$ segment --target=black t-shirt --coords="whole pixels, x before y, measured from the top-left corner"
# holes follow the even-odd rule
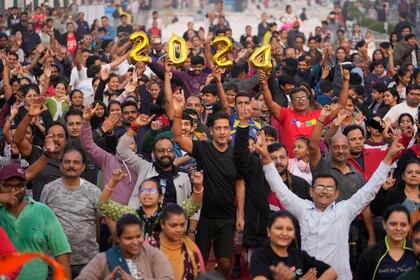
[[[202,169],[206,175],[204,177],[204,193],[201,211],[201,215],[206,218],[223,219],[235,219],[236,215],[236,211],[234,203],[235,199],[235,184],[237,177],[237,171],[233,159],[233,151],[230,147],[224,152],[220,152],[212,145],[214,144],[204,141],[193,141],[193,150],[192,155],[197,161],[198,170]]]
[[[282,262],[290,268],[296,275],[296,279],[300,278],[307,273],[310,268],[316,268],[317,272],[317,277],[320,277],[330,266],[321,261],[319,261],[309,255],[304,251],[299,250],[292,247],[288,247],[288,257],[279,257],[271,248],[270,244],[267,244],[262,247],[255,250],[255,251],[252,255],[251,261],[250,270],[252,277],[260,276],[264,276],[268,279],[273,279],[270,270],[271,265],[275,266],[279,263]]]
[[[408,271],[412,268],[416,266],[416,260],[413,254],[410,254],[404,251],[404,255],[398,261],[394,261],[389,254],[386,255],[378,267],[375,278],[377,280],[390,280],[397,279],[399,276]]]
[[[127,25],[125,26],[121,25],[117,27],[117,35],[119,35],[121,33],[127,34],[128,35],[132,33],[133,31],[133,27],[131,25]]]
[[[168,203],[177,203],[177,197],[176,188],[173,182],[174,178],[174,175],[172,171],[168,172],[162,172],[157,176],[164,195],[163,205],[165,205]]]

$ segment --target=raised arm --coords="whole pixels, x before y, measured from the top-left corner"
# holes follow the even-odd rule
[[[387,154],[367,183],[361,188],[349,199],[345,201],[348,208],[348,219],[353,220],[357,215],[361,213],[364,208],[368,206],[371,201],[373,200],[383,184],[384,184],[386,180],[392,164],[394,160],[403,149],[404,151],[404,146],[396,140],[393,143]]]
[[[53,136],[48,134],[45,138],[44,143],[44,151],[43,155],[39,158],[25,170],[25,177],[27,181],[31,181],[37,177],[43,170],[47,164],[48,163],[48,159],[55,151],[55,145],[53,141]]]
[[[95,92],[94,99],[96,101],[104,101],[104,93],[105,89],[109,76],[109,69],[105,67],[101,67],[100,74],[100,81],[98,86]]]
[[[390,46],[387,51],[388,53],[388,67],[387,69],[389,74],[393,77],[396,72],[395,70],[394,55],[394,51],[391,46]]]
[[[261,70],[259,74],[259,78],[261,85],[265,103],[269,110],[272,116],[277,119],[279,118],[280,112],[282,108],[280,105],[273,101],[273,100],[267,81],[267,75],[262,71]]]
[[[256,146],[257,151],[259,152],[262,158],[263,169],[265,174],[265,177],[270,186],[272,192],[274,192],[277,198],[282,204],[285,208],[296,216],[298,220],[303,217],[304,209],[308,206],[309,200],[308,203],[304,200],[300,198],[291,191],[289,189],[284,183],[273,163],[270,155],[268,151],[264,133],[262,130],[259,134],[258,139]]]
[[[343,82],[341,90],[338,98],[338,102],[337,103],[345,108],[349,94],[349,86],[350,74],[349,70],[345,69],[343,69],[342,65],[340,65],[340,69],[342,78],[343,78]]]
[[[51,70],[51,65],[49,64],[44,64],[43,68],[44,80],[42,84],[40,96],[45,96],[48,90],[49,84],[50,84]]]
[[[311,135],[309,149],[310,147],[309,162],[312,168],[314,168],[318,164],[321,159],[321,151],[319,146],[322,138],[322,131],[325,124],[327,124],[329,118],[332,114],[334,109],[332,106],[326,105],[322,109],[314,129],[313,130]]]
[[[5,54],[3,54],[1,58],[3,63],[4,68],[3,71],[3,78],[4,94],[4,98],[7,100],[9,100],[12,95],[12,89],[10,83],[10,71],[7,58]]]
[[[176,95],[173,100],[174,116],[172,131],[174,140],[181,148],[183,150],[190,154],[192,153],[193,147],[193,142],[191,138],[183,136],[182,133],[182,127],[181,123],[183,110],[185,102],[185,98],[184,96],[180,94],[181,95]]]
[[[172,74],[171,71],[171,63],[168,58],[165,63],[164,78],[164,86],[165,104],[166,114],[169,119],[169,120],[173,120],[174,116],[174,112],[172,104],[173,100],[172,90],[171,83]]]
[[[336,134],[341,125],[347,116],[352,113],[344,108],[342,109],[340,109],[336,118],[331,122],[330,126],[327,131],[324,137],[324,139],[326,142],[326,143],[330,144],[331,142],[332,137]]]
[[[24,138],[28,127],[30,123],[33,118],[39,117],[43,110],[43,105],[42,105],[40,100],[36,100],[31,104],[27,113],[24,117],[20,122],[15,132],[14,139],[14,141],[18,148],[20,153],[25,156],[29,156],[30,155],[32,151],[32,146],[30,142]]]
[[[125,53],[124,55],[118,57],[110,63],[110,68],[112,69],[118,66],[126,60],[127,60],[128,54],[129,53]]]
[[[83,150],[90,156],[97,166],[102,169],[106,164],[108,159],[114,156],[99,147],[93,140],[92,129],[90,123],[91,118],[95,112],[96,108],[92,108],[88,105],[83,112],[83,117],[80,136],[80,143]],[[102,128],[105,134],[107,132]]]
[[[259,166],[259,160],[254,156],[252,156],[248,148],[249,144],[248,140],[249,136],[249,125],[248,121],[250,112],[248,105],[244,108],[240,108],[239,113],[238,111],[239,125],[236,131],[235,143],[234,148],[234,162],[237,169],[242,178],[246,180],[253,178],[257,169],[257,166]]]
[[[7,143],[12,144],[13,140],[13,137],[10,130],[13,122],[16,117],[19,110],[19,108],[17,104],[16,103],[11,107],[9,115],[6,119],[5,123],[4,124],[3,131],[4,139],[5,139]]]
[[[203,176],[204,176],[203,172],[196,171],[191,174],[191,180],[193,188],[193,192],[191,198],[193,203],[197,205],[201,205],[202,200],[203,196],[204,187],[203,182]]]
[[[25,70],[29,72],[30,73],[34,68],[40,60],[42,55],[42,53],[45,49],[44,45],[43,44],[39,44],[36,48],[35,51],[35,55],[32,59],[30,64],[26,66],[25,65]]]
[[[208,37],[205,42],[204,45],[204,53],[205,59],[207,63],[208,66],[209,64],[209,67],[213,67],[213,57],[211,47],[212,37]]]
[[[221,79],[222,73],[221,69],[217,67],[215,67],[212,73],[212,75],[214,78],[216,84],[217,90],[217,94],[221,104],[221,110],[227,113],[230,114],[230,109],[226,96]]]
[[[110,200],[111,197],[118,184],[127,174],[123,173],[121,169],[113,170],[112,178],[110,180],[105,186],[101,194],[98,199],[97,206],[101,213],[108,217],[113,221],[117,221],[122,215],[129,213],[137,215],[134,209],[132,209],[125,205]]]
[[[147,161],[140,157],[131,149],[131,145],[135,143],[135,139],[134,138],[139,128],[145,126],[149,125],[154,115],[150,116],[145,115],[141,114],[132,123],[130,127],[124,135],[120,139],[117,146],[117,153],[130,169],[137,173],[140,170],[146,165],[151,163],[147,162]]]

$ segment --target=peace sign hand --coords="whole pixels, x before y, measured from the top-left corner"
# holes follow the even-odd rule
[[[388,190],[392,188],[395,184],[395,181],[397,181],[393,178],[394,170],[392,170],[386,180],[382,187],[384,190]]]

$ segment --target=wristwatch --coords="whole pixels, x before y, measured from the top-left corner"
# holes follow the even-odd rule
[[[48,151],[44,146],[43,149],[43,155],[44,155],[48,158],[50,156]]]
[[[193,230],[189,229],[188,231],[189,235],[190,233],[196,235],[197,231],[198,230]]]

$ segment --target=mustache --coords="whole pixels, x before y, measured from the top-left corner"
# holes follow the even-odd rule
[[[77,171],[73,168],[69,168],[65,170],[68,171],[72,171],[76,172]]]

